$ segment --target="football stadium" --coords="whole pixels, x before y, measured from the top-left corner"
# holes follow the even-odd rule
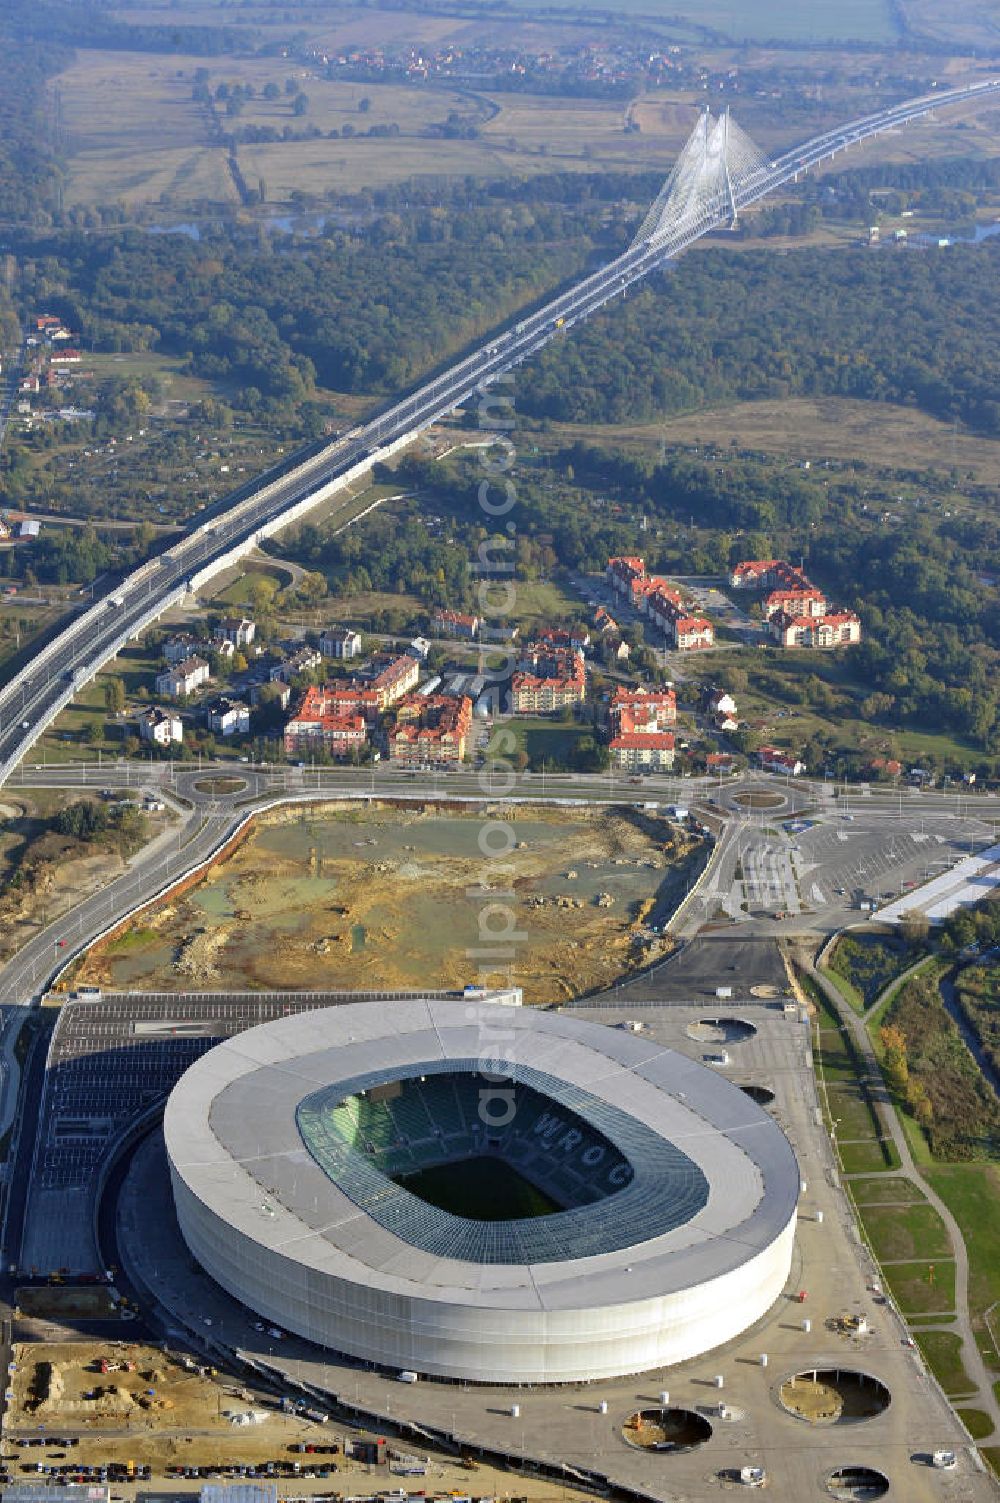
[[[261,1317],[328,1349],[410,1375],[505,1384],[577,1382],[640,1372],[681,1361],[724,1343],[761,1318],[781,1293],[790,1269],[800,1177],[790,1144],[772,1118],[718,1072],[629,1031],[487,1000],[412,999],[356,1003],[293,1015],[237,1034],[200,1058],[175,1085],[165,1113],[165,1140],[179,1225],[191,1253],[219,1284]]]

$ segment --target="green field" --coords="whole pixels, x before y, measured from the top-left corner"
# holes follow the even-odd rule
[[[905,943],[898,936],[875,933],[844,934],[837,942],[825,966],[835,984],[855,1010],[860,1012],[874,1003],[882,990],[911,964],[915,957]]]
[[[862,1207],[875,1204],[882,1205],[891,1202],[895,1204],[915,1204],[926,1200],[922,1190],[910,1180],[905,1178],[885,1179],[877,1176],[869,1179],[861,1178],[853,1180],[850,1185],[850,1191],[855,1204]]]
[[[956,1411],[974,1439],[982,1439],[991,1435],[993,1430],[993,1423],[990,1417],[984,1411],[974,1408],[961,1408]],[[988,1456],[990,1463],[996,1470],[995,1458],[997,1454],[996,1449],[992,1449]]]
[[[835,1129],[839,1155],[846,1174],[863,1174],[898,1167],[898,1158],[894,1143],[881,1137],[878,1120],[872,1103],[859,1077],[862,1072],[852,1043],[838,1023],[825,998],[811,985],[807,988],[819,1008],[816,1057],[817,1073],[824,1088],[820,1095],[828,1112],[828,1125]]]
[[[859,1215],[873,1249],[879,1261],[921,1258],[951,1257],[952,1251],[947,1231],[937,1211],[929,1204],[918,1203],[906,1206],[868,1206],[859,1208]]]
[[[996,1363],[1000,1359],[986,1325],[985,1314],[1000,1298],[1000,1164],[956,1163],[936,1166],[925,1171],[928,1181],[946,1203],[959,1224],[970,1260],[969,1300],[970,1314],[981,1349]],[[1000,1328],[996,1310],[991,1317],[994,1326]]]
[[[530,768],[536,772],[561,768],[568,764],[578,743],[583,736],[593,734],[592,728],[577,724],[565,724],[540,717],[515,718],[510,724],[518,745],[526,754]]]
[[[918,1317],[922,1312],[939,1313],[955,1309],[955,1265],[950,1259],[938,1261],[915,1261],[885,1266],[883,1272],[886,1282],[903,1314],[910,1317]]]
[[[413,1195],[451,1214],[477,1221],[521,1220],[550,1214],[562,1209],[554,1200],[528,1181],[509,1165],[494,1156],[482,1156],[456,1163],[436,1165],[401,1178],[398,1182]]]
[[[796,5],[788,5],[785,0],[718,0],[709,12],[701,0],[670,0],[663,6],[653,0],[620,0],[615,10],[620,13],[656,17],[669,16],[706,26],[740,40],[827,41],[862,40],[872,42],[889,42],[894,34],[888,0],[842,0],[835,6],[826,0],[802,0]],[[605,0],[577,0],[571,7],[575,11],[594,9],[606,12]],[[535,9],[535,0],[516,0],[523,10]]]
[[[930,1368],[946,1393],[952,1396],[974,1393],[976,1385],[966,1371],[962,1361],[962,1340],[957,1334],[947,1331],[925,1331],[916,1333],[915,1339]]]

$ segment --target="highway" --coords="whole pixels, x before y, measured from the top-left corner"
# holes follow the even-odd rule
[[[129,640],[200,583],[344,484],[541,348],[557,334],[585,318],[710,231],[730,221],[734,210],[747,208],[808,169],[849,146],[948,105],[998,96],[1000,78],[902,103],[817,136],[730,185],[673,225],[666,223],[618,256],[361,426],[241,487],[169,548],[137,569],[102,599],[74,619],[0,690],[0,785],[72,696]]]

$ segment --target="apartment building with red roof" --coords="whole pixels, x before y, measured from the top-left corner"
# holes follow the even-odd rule
[[[612,738],[609,745],[610,763],[618,769],[635,772],[648,771],[668,771],[672,769],[675,759],[675,738],[672,732],[625,732]]]
[[[323,751],[336,758],[348,757],[352,749],[360,749],[367,742],[367,724],[363,715],[343,709],[343,702],[323,688],[313,686],[307,689],[298,711],[285,725],[284,744],[286,755],[314,754],[318,751]]]
[[[472,700],[467,696],[433,695],[412,694],[398,704],[396,726],[389,736],[389,752],[392,763],[405,766],[453,765],[462,761],[466,754],[472,723]]]

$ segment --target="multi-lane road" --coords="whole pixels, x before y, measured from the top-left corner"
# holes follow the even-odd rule
[[[243,487],[192,530],[126,578],[105,597],[74,619],[0,690],[0,784],[82,683],[93,676],[128,640],[209,575],[362,472],[375,459],[395,451],[417,433],[543,347],[552,337],[593,313],[690,244],[811,167],[855,143],[948,105],[997,97],[1000,79],[992,79],[905,102],[825,132],[730,184],[672,225],[669,219],[628,250],[553,299],[358,428]]]
[[[975,834],[977,847],[987,842],[1000,815],[1000,802],[987,796],[930,792],[908,797],[886,789],[834,798],[830,785],[783,781],[754,775],[719,786],[709,781],[651,776],[640,781],[607,774],[520,775],[513,790],[506,776],[468,769],[407,774],[388,767],[367,769],[253,768],[224,763],[198,770],[179,769],[176,763],[106,763],[20,769],[11,777],[10,788],[84,787],[156,792],[182,812],[174,825],[134,859],[118,878],[79,900],[60,917],[41,926],[0,971],[0,1004],[28,1004],[43,994],[55,974],[97,937],[207,862],[228,842],[253,810],[281,802],[337,798],[478,801],[485,806],[543,801],[560,805],[643,804],[695,806],[710,827],[723,833],[706,877],[670,922],[675,934],[691,937],[734,895],[751,900],[748,911],[733,911],[744,933],[775,934],[768,909],[795,907],[797,920],[780,932],[827,932],[850,921],[854,888],[888,886],[890,873],[918,878],[932,848],[911,849],[902,832],[923,827]],[[772,846],[793,849],[797,840],[796,867],[819,860],[829,878],[819,901],[813,896],[799,911],[794,899],[795,872],[766,892]],[[795,819],[800,810],[820,817],[820,827],[799,837],[767,834],[769,825]],[[837,861],[810,846],[833,827]],[[766,790],[777,805],[757,811],[739,800]],[[223,796],[213,790],[213,773],[245,783]],[[738,894],[734,870],[741,859],[749,886]],[[888,859],[880,864],[874,850],[885,845]],[[858,816],[843,822],[849,808]]]

